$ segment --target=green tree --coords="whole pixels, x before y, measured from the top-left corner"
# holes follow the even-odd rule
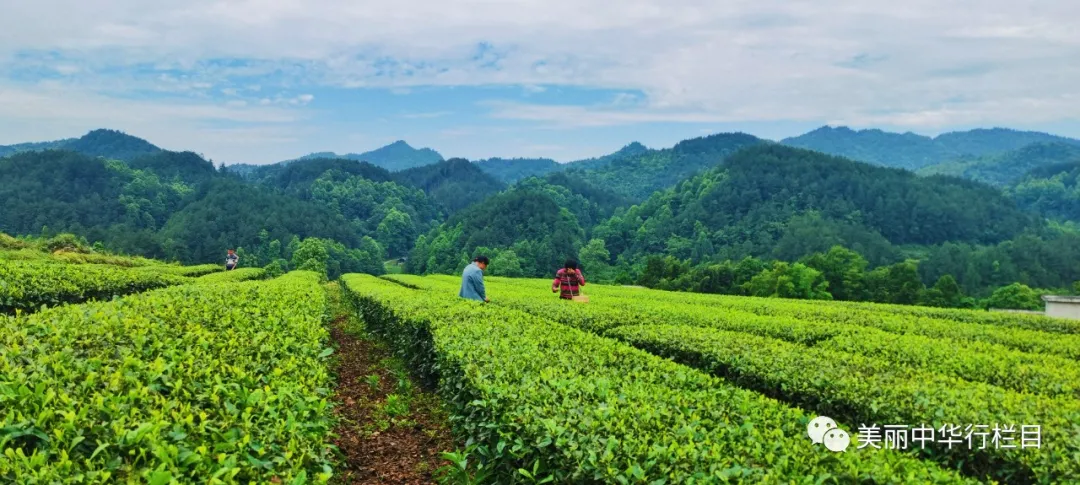
[[[827,291],[828,283],[821,272],[800,263],[789,264],[791,263],[776,261],[772,266],[751,279],[747,286],[749,293],[753,296],[828,300],[832,300],[832,295]]]
[[[1026,285],[1019,283],[1014,283],[1009,285],[996,289],[985,303],[988,308],[1030,310],[1041,310],[1043,306],[1040,294]]]
[[[583,247],[579,251],[579,262],[587,281],[608,281],[611,277],[610,254],[606,247],[604,239],[593,238]]]
[[[691,279],[693,283],[692,291],[706,293],[729,294],[735,294],[740,293],[737,288],[741,282],[736,282],[735,265],[730,261],[725,261],[721,263],[706,265],[700,265],[691,270]]]
[[[292,267],[299,269],[297,270],[315,271],[326,275],[330,255],[326,245],[323,240],[316,238],[307,238],[298,243],[297,247],[292,256]]]
[[[871,298],[874,302],[901,304],[916,304],[925,288],[918,275],[918,263],[912,259],[903,262],[877,268],[867,274],[866,279],[867,287]]]
[[[965,298],[961,288],[952,275],[947,274],[940,277],[932,288],[927,289],[921,299],[921,304],[927,306],[955,308],[966,307],[970,306],[971,302],[969,298]]]
[[[820,271],[829,283],[829,290],[835,299],[856,301],[866,299],[865,271],[868,263],[859,253],[840,246],[834,246],[826,253],[816,253],[804,259],[803,263],[810,267]]]
[[[510,249],[497,252],[495,256],[491,258],[491,272],[492,276],[521,277],[525,275],[522,269],[520,260],[516,253]]]
[[[411,248],[416,235],[413,221],[407,213],[391,208],[379,224],[376,231],[376,239],[385,249],[389,256],[394,257],[406,254]]]
[[[264,267],[268,278],[275,278],[282,275],[286,273],[287,262],[282,259],[277,259],[272,261]]]
[[[646,260],[644,269],[637,281],[639,285],[657,289],[672,290],[689,289],[689,263],[680,260],[672,256],[661,257],[657,256],[651,256]]]
[[[709,236],[707,228],[698,220],[695,224],[695,229],[696,235],[695,240],[691,254],[691,260],[695,263],[699,263],[711,257],[715,254],[715,249]]]

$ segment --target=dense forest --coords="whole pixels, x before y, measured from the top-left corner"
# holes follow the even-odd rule
[[[1031,171],[1006,190],[1021,206],[1050,218],[1061,221],[1080,221],[1080,159],[1074,161],[1041,167]]]
[[[879,156],[872,165],[730,132],[687,140],[666,149],[649,149],[635,142],[608,156],[560,164],[548,159],[449,159],[400,143],[348,158],[318,154],[269,166],[217,166],[195,153],[164,151],[145,141],[113,130],[96,130],[81,138],[5,147],[0,155],[0,232],[47,238],[70,232],[107,250],[194,263],[219,261],[227,248],[238,248],[244,264],[285,269],[313,264],[333,275],[345,271],[384,272],[384,261],[405,259],[404,270],[419,273],[457,273],[474,254],[492,257],[491,274],[513,276],[548,276],[568,257],[578,258],[591,280],[643,285],[663,289],[750,295],[859,300],[950,306],[1038,307],[1039,292],[1071,292],[1080,275],[1080,163],[1078,142],[1049,135],[996,129],[928,137],[827,128],[807,134],[802,140],[831,139],[835,150]],[[897,168],[918,159],[925,167],[919,174]]]
[[[670,186],[705,169],[712,167],[740,149],[765,142],[753,136],[740,133],[724,133],[682,141],[670,149],[638,151],[635,147],[623,148],[626,153],[609,158],[570,164],[566,170],[569,175],[582,179],[594,185],[608,188],[617,193],[635,200],[643,200],[656,191]]]
[[[553,160],[541,158],[540,159],[520,158],[507,159],[498,158],[480,160],[475,162],[480,169],[505,183],[512,183],[522,179],[534,176],[542,176],[548,173],[561,170],[561,166]]]
[[[465,208],[505,189],[506,185],[467,160],[458,158],[401,171],[394,174],[395,180],[422,189],[448,212],[453,213]]]
[[[724,256],[733,258],[768,255],[790,260],[826,248],[814,232],[833,232],[844,237],[842,244],[866,244],[868,249],[878,243],[931,245],[951,241],[998,243],[1034,225],[1034,219],[1016,208],[1013,203],[992,188],[965,181],[939,177],[921,178],[902,170],[877,167],[811,151],[766,144],[742,150],[712,170],[660,192],[595,229],[606,240],[610,251],[635,257],[655,252],[688,258],[697,240],[704,238]],[[812,220],[804,217],[811,212],[819,215]]]
[[[1071,162],[1080,162],[1080,144],[1056,143],[1034,143],[1018,149],[998,154],[981,156],[971,156],[947,161],[921,168],[916,172],[921,175],[949,175],[974,180],[1001,187],[1014,183],[1031,171],[1044,167],[1053,166]]]

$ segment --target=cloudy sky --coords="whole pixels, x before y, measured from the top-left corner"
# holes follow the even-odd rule
[[[543,156],[562,161],[604,154],[635,140],[654,147],[670,146],[678,140],[723,131],[744,131],[775,140],[828,124],[932,134],[980,126],[1006,126],[1080,137],[1080,2],[1073,0],[833,0],[801,1],[759,0],[410,0],[349,2],[338,0],[0,0],[0,144],[74,137],[96,127],[120,129],[169,149],[196,151],[221,162],[269,163],[315,151],[361,152],[398,140],[434,148],[448,157]]]

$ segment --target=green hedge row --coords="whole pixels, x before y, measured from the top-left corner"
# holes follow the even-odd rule
[[[599,296],[638,298],[645,290],[651,300],[742,311],[764,316],[792,317],[809,320],[872,326],[886,329],[898,321],[912,324],[916,327],[930,327],[930,334],[944,328],[955,328],[973,336],[983,335],[986,330],[990,330],[988,337],[995,335],[995,331],[1002,331],[1002,335],[1013,335],[1008,331],[1017,330],[1027,331],[1017,334],[1023,336],[1034,335],[1038,332],[1056,333],[1073,340],[1080,339],[1080,322],[1037,315],[976,310],[934,308],[906,305],[894,305],[860,302],[831,301],[827,303],[802,300],[714,295],[641,289],[611,286],[595,285],[589,291]],[[536,284],[523,281],[517,281],[512,284]]]
[[[327,436],[332,426],[329,399],[331,381],[327,368],[326,294],[315,273],[295,272],[272,281],[210,285],[183,285],[100,303],[68,305],[17,318],[0,316],[0,482],[37,483],[276,483],[326,482],[330,475]]]
[[[147,271],[163,272],[190,277],[199,277],[216,273],[224,272],[224,265],[214,264],[202,264],[204,265],[186,266],[167,265],[147,266],[141,268],[142,270]]]
[[[267,276],[267,271],[262,268],[256,268],[238,268],[231,271],[219,271],[195,278],[194,283],[198,284],[215,283],[238,282],[263,279]]]
[[[925,369],[937,373],[1000,386],[1009,389],[1043,394],[1049,396],[1080,397],[1080,363],[1064,357],[1028,353],[984,342],[944,340],[918,335],[896,334],[873,328],[847,324],[799,320],[793,317],[766,317],[739,311],[678,304],[663,299],[656,301],[637,290],[624,290],[635,298],[619,295],[611,289],[588,304],[568,306],[543,289],[516,281],[493,279],[487,283],[495,305],[505,305],[599,334],[620,326],[654,323],[704,327],[740,332],[853,353],[886,360],[894,364]],[[445,278],[433,278],[408,275],[394,275],[386,277],[423,288],[448,292],[454,289],[455,283]],[[1041,338],[1053,340],[1062,335],[1041,334]],[[784,305],[784,300],[773,300],[776,305]]]
[[[1004,388],[1056,397],[1080,398],[1080,363],[1063,357],[1033,354],[982,342],[958,342],[915,335],[899,335],[873,329],[868,329],[855,333],[843,334],[815,343],[820,348],[857,354],[901,365],[922,368],[944,375],[996,385]]]
[[[698,294],[601,285],[586,285],[584,292],[599,299],[633,302],[647,299],[658,306],[665,305],[672,308],[723,310],[723,314],[752,315],[765,318],[773,317],[792,318],[808,323],[818,323],[825,328],[838,328],[842,325],[875,328],[892,333],[996,344],[1022,351],[1055,355],[1080,361],[1080,322],[1037,316],[963,310],[936,309],[849,302],[827,302]],[[488,278],[490,284],[542,291],[549,287],[550,281],[531,279]],[[431,276],[431,280],[445,284],[452,284],[453,276]],[[819,338],[819,334],[806,335],[807,344]],[[942,319],[945,314],[957,316],[957,320]]]
[[[949,450],[942,445],[927,448],[926,457],[948,463],[977,476],[988,476],[1010,483],[1061,483],[1080,479],[1080,409],[1080,404],[1074,399],[1057,399],[1010,391],[994,386],[970,382],[896,365],[889,361],[830,350],[824,347],[810,347],[746,334],[705,328],[670,325],[640,325],[612,329],[608,335],[650,352],[712,373],[732,382],[838,419],[857,424],[929,425],[936,430],[945,424],[968,425],[1015,425],[1018,431],[1024,425],[1041,425],[1041,448],[1004,448],[970,449],[966,445]]]
[[[746,483],[949,483],[969,481],[953,472],[900,453],[883,450],[837,453],[812,444],[805,432],[811,416],[767,397],[611,340],[511,309],[456,299],[453,295],[413,290],[371,276],[345,275],[341,281],[370,327],[394,338],[395,347],[410,355],[421,372],[437,377],[438,389],[449,408],[455,431],[480,446],[482,461],[492,470],[494,483],[531,483],[548,478],[554,483],[712,483],[723,481]]]
[[[845,314],[832,307],[838,302],[817,302],[812,309],[804,301],[737,297],[722,297],[727,301],[748,300],[754,302],[725,305],[698,305],[693,297],[683,302],[671,295],[719,298],[713,295],[699,295],[596,285],[587,291],[600,306],[622,310],[618,315],[639,314],[639,321],[656,322],[677,319],[676,323],[745,332],[808,344],[813,344],[837,336],[867,334],[866,329],[874,329],[898,335],[919,336],[932,340],[948,339],[950,345],[972,345],[976,348],[988,348],[985,344],[1041,355],[1050,355],[1073,360],[1080,359],[1080,335],[1058,334],[1012,327],[976,324],[889,314],[863,316],[857,313],[848,317],[834,316]],[[535,299],[546,305],[551,298],[539,298],[548,291],[524,280],[495,279],[489,283],[497,299],[500,285],[533,295]],[[452,284],[447,279],[439,278],[432,282],[444,285]],[[621,318],[618,325],[628,324],[629,320]],[[603,323],[592,323],[597,328],[605,328]],[[638,305],[646,300],[649,305]]]
[[[57,264],[26,261],[10,261],[0,265],[0,313],[14,313],[17,309],[25,312],[35,310],[44,305],[51,306],[95,300],[106,300],[118,295],[122,295],[190,282],[191,278],[143,268],[126,268],[107,265],[85,264]]]

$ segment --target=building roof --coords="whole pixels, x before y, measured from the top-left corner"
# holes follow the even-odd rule
[[[1080,296],[1049,295],[1043,295],[1042,298],[1045,302],[1061,303],[1076,304],[1080,304]]]

